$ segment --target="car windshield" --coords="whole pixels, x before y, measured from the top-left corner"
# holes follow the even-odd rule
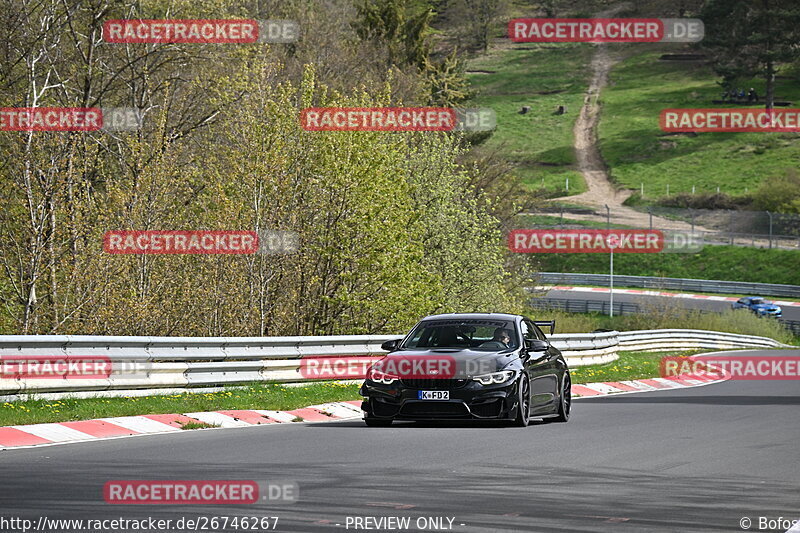
[[[421,322],[412,332],[407,341],[402,345],[400,349],[437,348],[466,348],[480,350],[502,350],[516,348],[518,344],[516,330],[513,321],[472,319],[473,320],[430,320]]]
[[[753,298],[751,301],[751,305],[761,305],[770,304],[773,302],[764,299],[762,298]]]

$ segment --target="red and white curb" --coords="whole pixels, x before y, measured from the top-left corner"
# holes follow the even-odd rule
[[[627,294],[669,297],[687,299],[694,299],[714,301],[724,301],[735,302],[740,298],[732,297],[694,294],[688,293],[675,293],[658,291],[641,289],[620,289],[614,288],[614,294]],[[606,293],[610,292],[610,288],[598,287],[562,286],[538,286],[534,289],[541,290],[553,290],[583,292]],[[772,303],[781,306],[790,306],[800,307],[800,302],[788,301],[776,301]]]
[[[362,417],[361,400],[353,401],[328,403],[287,411],[257,410],[224,410],[212,412],[200,412],[177,414],[160,414],[104,418],[93,420],[0,427],[0,449],[80,442],[149,434],[180,432],[183,425],[203,423],[224,428],[233,428],[269,424],[278,424],[302,422],[318,422],[356,418]]]
[[[184,425],[202,423],[223,428],[235,428],[269,424],[281,424],[303,422],[320,422],[362,418],[361,400],[314,405],[289,411],[257,410],[228,410],[174,414],[159,414],[104,418],[92,420],[0,427],[0,449],[82,442],[149,434],[180,432]],[[658,378],[613,382],[574,384],[571,389],[574,397],[591,397],[692,387],[724,381],[700,375],[683,375],[673,378]]]
[[[607,395],[658,391],[694,387],[726,381],[731,376],[725,376],[721,378],[714,378],[701,374],[684,374],[679,376],[666,378],[657,378],[594,383],[578,384],[572,384],[572,397],[594,397]]]

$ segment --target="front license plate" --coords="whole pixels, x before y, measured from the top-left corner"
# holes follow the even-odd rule
[[[418,391],[418,399],[423,400],[449,400],[449,391]]]

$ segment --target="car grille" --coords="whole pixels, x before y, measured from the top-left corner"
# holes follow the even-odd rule
[[[400,415],[411,416],[451,416],[455,417],[466,416],[469,414],[466,405],[460,402],[412,402],[404,404]]]
[[[451,390],[461,388],[467,383],[467,379],[429,379],[403,379],[402,383],[405,387],[417,389],[430,390]]]

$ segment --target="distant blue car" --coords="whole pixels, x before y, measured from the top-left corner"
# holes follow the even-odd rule
[[[761,297],[744,297],[732,304],[732,309],[748,309],[762,317],[767,316],[781,318],[782,316],[782,311],[781,307],[768,300]]]

